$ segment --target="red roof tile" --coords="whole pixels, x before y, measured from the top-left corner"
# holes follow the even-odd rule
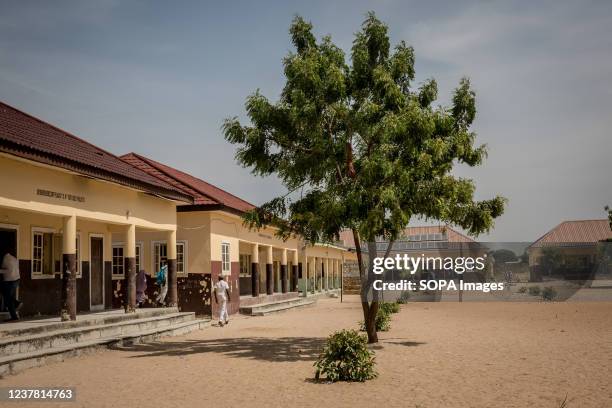
[[[611,231],[608,219],[602,219],[598,220],[587,220],[565,221],[555,227],[533,243],[530,247],[537,247],[549,245],[580,244],[595,243],[604,240],[612,238],[612,229]]]
[[[181,171],[135,153],[130,153],[120,157],[125,161],[155,177],[156,177],[193,196],[195,205],[221,205],[239,212],[245,212],[254,209],[254,205],[213,185],[193,176]]]
[[[88,142],[52,125],[8,105],[0,101],[0,151],[16,156],[76,172],[82,174],[127,186],[173,199],[191,203],[191,197],[169,184],[142,171],[130,165],[116,156]]]

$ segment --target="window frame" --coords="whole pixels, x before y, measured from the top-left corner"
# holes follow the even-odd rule
[[[112,279],[125,279],[125,251],[123,243],[113,243],[111,250],[111,273]],[[122,260],[120,266],[122,273],[115,273],[115,258],[119,258],[115,256],[115,249],[121,249],[121,258]]]
[[[187,276],[188,274],[187,262],[188,256],[188,248],[187,241],[185,240],[177,240],[176,245],[177,243],[177,250],[176,248],[177,257],[176,262],[177,276]],[[183,263],[182,261],[183,267],[183,271],[179,271],[178,252],[179,254],[178,247],[182,245],[183,251]]]
[[[153,270],[151,276],[155,276],[159,270],[161,266],[161,259],[157,262],[155,249],[157,245],[162,246],[162,245],[166,247],[165,256],[166,260],[168,259],[167,256],[168,253],[167,248],[167,240],[157,240],[151,242],[151,266]],[[178,266],[178,258],[177,261],[177,276],[188,276],[188,240],[176,240],[177,248],[177,259],[178,257],[178,246],[181,245],[183,246],[183,271],[179,271]],[[160,265],[156,269],[156,264]]]
[[[224,275],[230,275],[231,273],[231,245],[229,242],[223,241],[221,243],[221,274]],[[227,248],[227,252],[225,255],[224,252],[224,248]],[[227,260],[224,259],[226,254]],[[226,263],[227,265],[227,270],[225,267]]]
[[[135,253],[136,267],[136,273],[139,273],[140,269],[144,269],[143,266],[142,262],[143,258],[143,247],[144,249],[142,242],[137,242],[135,246],[136,249]]]
[[[250,277],[252,273],[251,269],[252,261],[252,254],[246,254],[242,253],[244,254],[239,254],[239,277]],[[243,271],[243,266],[244,264],[245,272],[243,272]],[[244,260],[245,262],[242,261]]]
[[[37,279],[55,279],[56,275],[53,256],[53,237],[57,232],[56,228],[44,227],[31,227],[31,240],[30,242],[31,246],[30,250],[31,259],[30,276],[32,280]],[[47,274],[43,273],[44,251],[44,234],[52,234],[52,238],[51,259],[52,264],[51,267],[51,273]],[[34,238],[38,233],[43,237],[41,243],[41,260],[40,258],[41,266],[41,272],[37,272],[34,270],[35,260],[34,253],[35,247],[34,242]]]

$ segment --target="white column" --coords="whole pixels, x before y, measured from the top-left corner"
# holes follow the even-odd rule
[[[329,266],[330,264],[329,259],[327,256],[325,259],[325,281],[325,289],[328,290],[330,289],[329,284],[329,280],[330,270]]]

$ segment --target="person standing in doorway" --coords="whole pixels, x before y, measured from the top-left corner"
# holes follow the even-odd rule
[[[21,302],[16,299],[16,295],[20,280],[19,263],[17,258],[7,250],[2,250],[0,254],[4,254],[2,260],[0,272],[2,276],[2,293],[5,305],[11,317],[5,321],[16,321],[20,319],[16,311],[22,306]]]
[[[230,297],[229,286],[222,275],[219,274],[218,281],[215,285],[213,293],[214,293],[215,303],[219,305],[219,326],[223,327],[224,325],[229,323],[229,316],[227,310],[227,302],[230,301]]]

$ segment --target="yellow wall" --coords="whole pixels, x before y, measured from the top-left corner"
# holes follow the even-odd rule
[[[140,227],[171,230],[175,228],[176,220],[176,206],[174,202],[110,183],[85,177],[48,166],[14,158],[0,153],[0,185],[3,189],[0,193],[0,207],[11,208],[52,215],[75,215],[79,217],[104,222],[120,224],[133,223]],[[49,197],[37,194],[38,189],[68,194],[84,198],[83,202]]]
[[[263,246],[273,245],[274,249],[274,260],[280,260],[280,249],[294,250],[298,249],[298,241],[295,237],[284,241],[275,236],[275,230],[271,228],[263,228],[259,230],[250,230],[242,224],[242,220],[239,216],[224,212],[214,211],[210,213],[211,236],[210,247],[212,260],[221,261],[221,242],[230,242],[230,256],[231,262],[239,262],[239,241],[257,243]],[[260,262],[265,262],[265,254],[260,252]],[[292,260],[292,255],[288,253],[288,258]]]
[[[356,254],[353,252],[349,252],[346,250],[338,247],[325,245],[326,244],[318,244],[313,246],[312,245],[308,245],[304,248],[302,258],[307,257],[314,257],[325,258],[340,259],[345,261],[349,261],[356,260]],[[303,258],[301,261],[304,262]]]
[[[0,207],[0,227],[18,226],[18,250],[17,258],[30,261],[32,253],[32,232],[34,228],[39,228],[52,229],[54,233],[61,234],[63,225],[62,217],[52,216],[45,214],[27,212],[4,208]],[[104,235],[104,260],[111,260],[111,234],[108,224],[89,220],[77,219],[77,233],[80,238],[80,254],[79,256],[81,261],[89,261],[89,235],[92,234]]]

